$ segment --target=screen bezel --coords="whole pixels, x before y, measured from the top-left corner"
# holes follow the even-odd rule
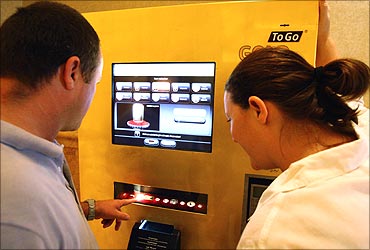
[[[112,144],[117,145],[139,147],[175,150],[180,150],[205,153],[212,153],[214,121],[214,106],[215,92],[216,70],[216,62],[211,61],[191,62],[171,62],[114,62],[111,64],[112,74],[112,80],[111,84],[112,88],[112,94],[111,98],[112,102],[111,118],[111,132]],[[148,145],[140,144],[142,145],[135,144],[134,139],[129,143],[116,142],[119,140],[115,138],[117,132],[115,125],[116,113],[115,106],[117,102],[115,98],[116,86],[116,82],[115,77],[121,77],[148,77],[159,78],[159,79],[167,77],[206,77],[211,78],[211,91],[209,94],[211,98],[209,106],[210,115],[211,122],[209,130],[210,135],[204,136],[209,142],[209,146],[205,146],[200,144],[196,148],[196,142],[192,143],[193,147],[182,146],[180,147],[162,147],[164,146],[155,147]],[[195,65],[201,68],[200,66],[205,66],[212,67],[212,74],[208,68],[207,70],[207,74],[204,74],[200,71],[187,75],[183,73],[181,74],[177,73],[173,75],[167,71],[162,74],[153,73],[149,73],[144,74],[140,72],[122,75],[115,75],[115,69],[116,65],[133,66],[137,65],[144,66],[149,65],[155,68],[158,65],[161,69],[164,66],[168,68],[174,65],[175,69],[181,66],[188,66]],[[203,138],[199,135],[179,134],[183,136],[192,136],[196,138]],[[193,103],[185,104],[183,106],[198,105]],[[161,140],[165,140],[165,138],[159,137],[157,138]],[[152,101],[145,104],[151,105]],[[177,105],[179,104],[169,103],[172,105]],[[130,103],[134,103],[133,99]],[[165,132],[161,132],[159,133],[165,134]],[[199,139],[199,143],[203,142]]]

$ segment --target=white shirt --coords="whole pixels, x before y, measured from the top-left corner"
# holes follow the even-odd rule
[[[294,163],[278,177],[274,181],[263,194],[255,211],[243,232],[237,248],[242,249],[357,249],[369,249],[369,118],[369,110],[360,116],[359,126],[355,126],[356,131],[359,135],[359,139],[309,156]]]

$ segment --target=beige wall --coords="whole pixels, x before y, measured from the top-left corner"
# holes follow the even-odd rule
[[[335,41],[341,57],[349,57],[358,59],[364,62],[368,65],[370,65],[369,52],[370,51],[369,46],[369,7],[370,1],[356,1],[350,0],[348,1],[330,1],[329,3],[331,7],[331,29],[333,38]],[[369,99],[369,90],[364,97],[365,102],[368,107],[370,106]]]

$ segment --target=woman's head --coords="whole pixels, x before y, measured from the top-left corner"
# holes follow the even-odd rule
[[[357,121],[356,111],[349,108],[346,103],[363,95],[369,87],[369,67],[360,61],[352,59],[344,59],[336,60],[323,67],[316,69],[308,63],[305,59],[295,52],[285,48],[275,47],[268,47],[256,51],[250,54],[239,63],[232,73],[225,87],[225,91],[229,93],[231,98],[234,103],[245,109],[249,108],[248,97],[253,96],[275,103],[284,113],[288,118],[313,122],[329,128],[338,133],[355,136],[351,121]]]
[[[264,114],[263,108],[269,109],[274,108],[279,111],[281,124],[294,124],[293,129],[297,124],[312,125],[337,135],[353,138],[358,138],[351,122],[357,122],[357,113],[348,106],[346,102],[362,96],[369,87],[369,67],[360,61],[349,59],[335,60],[323,67],[315,68],[308,63],[305,59],[298,54],[285,48],[275,47],[267,47],[253,52],[241,61],[233,71],[225,87],[225,107],[226,115],[231,112],[235,115],[232,119],[231,133],[235,141],[239,143],[251,157],[260,157],[261,153],[273,149],[272,145],[281,143],[282,136],[281,131],[275,130],[277,136],[268,138],[267,130],[260,129],[257,123],[250,123],[256,117],[262,121],[258,114]],[[255,110],[256,112],[249,112]]]

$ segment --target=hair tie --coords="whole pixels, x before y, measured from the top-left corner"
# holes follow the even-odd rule
[[[319,67],[314,68],[314,78],[313,80],[319,83],[321,82],[323,74],[324,68],[323,66],[319,66]]]

